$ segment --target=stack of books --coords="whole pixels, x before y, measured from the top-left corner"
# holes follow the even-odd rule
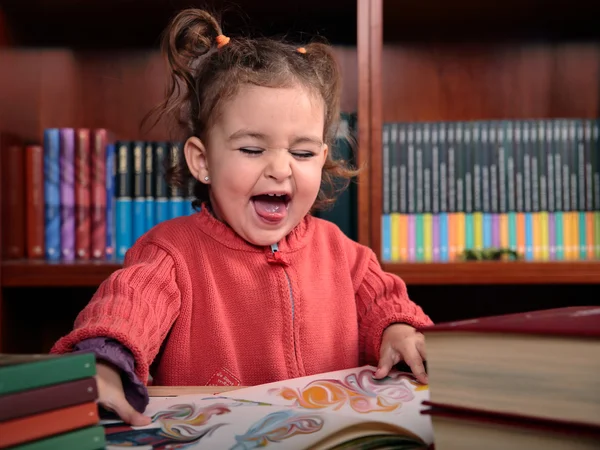
[[[99,419],[97,403],[98,393],[95,377],[96,373],[96,364],[94,355],[90,353],[81,354],[51,355],[47,354],[33,355],[0,354],[0,449],[8,448],[16,450],[62,450],[66,449],[95,450],[104,448],[105,440],[103,428],[99,424]]]
[[[423,329],[426,341],[430,399],[423,403],[429,407],[424,413],[431,416],[436,450],[505,449],[545,449],[591,450],[600,448],[600,307],[574,307],[568,307],[445,323]]]

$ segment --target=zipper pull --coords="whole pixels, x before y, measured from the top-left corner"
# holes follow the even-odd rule
[[[278,245],[279,244],[275,243],[270,245],[271,251],[267,257],[269,263],[276,264],[287,265],[287,263],[282,256],[278,248]]]

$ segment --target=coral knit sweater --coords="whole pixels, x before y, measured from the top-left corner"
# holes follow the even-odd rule
[[[277,251],[249,244],[203,208],[199,213],[161,223],[139,239],[126,255],[123,267],[103,282],[89,303],[77,317],[73,331],[59,340],[52,349],[53,353],[70,352],[79,341],[100,336],[116,339],[131,351],[135,359],[135,371],[141,382],[148,383],[149,368],[152,364],[153,385],[253,385],[324,372],[377,363],[382,333],[387,326],[398,321],[418,327],[431,324],[430,319],[408,297],[404,282],[397,276],[383,272],[373,252],[349,239],[334,224],[308,215],[278,246]]]

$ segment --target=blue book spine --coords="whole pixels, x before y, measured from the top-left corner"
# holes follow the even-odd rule
[[[145,199],[145,220],[146,232],[156,225],[156,207],[155,196],[156,180],[155,182],[156,172],[154,162],[155,158],[154,153],[154,147],[151,142],[147,142],[145,152],[145,193],[144,191]]]
[[[533,249],[534,245],[533,219],[532,212],[526,212],[525,215],[525,259],[531,261],[534,259]]]
[[[116,232],[117,254],[117,260],[122,261],[126,253],[133,243],[133,222],[132,218],[133,214],[132,202],[133,192],[133,161],[130,143],[126,142],[119,142],[117,145],[117,179],[116,186],[117,190],[116,199]]]
[[[385,214],[382,218],[382,261],[391,261],[391,214]]]
[[[439,219],[440,243],[440,261],[445,262],[449,261],[449,251],[448,228],[448,214],[444,212],[440,214]]]
[[[116,177],[116,160],[115,145],[111,143],[107,145],[106,150],[106,234],[106,258],[109,260],[114,260],[116,256],[116,210],[115,203],[116,189],[115,185]]]
[[[136,141],[133,145],[133,242],[137,241],[146,231],[146,210],[145,179],[145,143]]]
[[[58,129],[46,129],[44,132],[44,192],[45,214],[45,256],[47,260],[54,261],[60,260],[61,253],[60,234],[61,219],[60,218],[60,172],[59,168],[60,146],[60,134]]]

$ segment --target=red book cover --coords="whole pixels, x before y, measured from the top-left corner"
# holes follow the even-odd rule
[[[26,204],[26,224],[27,236],[26,240],[27,256],[30,259],[44,259],[45,237],[45,211],[44,188],[44,156],[43,147],[38,145],[31,145],[26,147],[26,158],[25,165],[26,177],[25,182]]]
[[[81,260],[90,260],[91,224],[90,210],[91,200],[90,172],[91,164],[90,135],[90,129],[77,129],[76,134],[75,157],[75,211],[76,219],[75,224],[76,230],[75,237],[76,259]]]
[[[2,259],[21,259],[25,257],[25,193],[24,184],[25,170],[24,165],[25,161],[23,144],[18,136],[10,133],[0,133],[0,175],[2,186],[2,230]]]
[[[106,240],[106,147],[109,142],[110,137],[106,129],[95,129],[93,134],[91,165],[91,258],[100,260],[105,258]]]
[[[555,335],[582,337],[600,337],[600,306],[573,306],[568,307],[502,315],[442,323],[422,328],[420,331],[427,333],[440,332],[490,332],[528,334]]]

